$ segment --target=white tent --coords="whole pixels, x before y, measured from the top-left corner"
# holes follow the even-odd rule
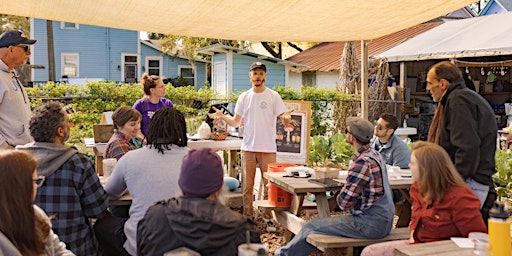
[[[447,59],[471,57],[507,55],[512,55],[512,19],[512,12],[461,20],[451,21],[444,23],[386,51],[376,56],[381,57],[386,57],[390,62],[409,61],[437,59]]]
[[[24,0],[18,1],[0,0],[0,13],[44,19],[141,31],[146,31],[191,36],[239,40],[262,41],[298,41],[307,42],[367,40],[377,38],[418,24],[440,16],[470,4],[476,0],[369,0],[360,1],[350,0],[181,0]]]

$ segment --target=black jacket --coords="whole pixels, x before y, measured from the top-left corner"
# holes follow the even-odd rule
[[[481,95],[469,89],[464,85],[464,81],[461,79],[452,83],[441,100],[441,103],[444,107],[444,114],[441,129],[440,140],[440,144],[448,153],[458,171],[464,179],[471,178],[482,184],[491,184],[492,180],[491,176],[495,171],[495,155],[497,135],[497,127],[494,113],[489,104]]]
[[[180,247],[186,247],[198,252],[202,255],[237,255],[237,246],[246,242],[246,231],[250,230],[250,238],[252,243],[260,243],[260,235],[253,222],[244,217],[240,214],[217,202],[198,198],[181,197],[158,202],[157,204],[149,208],[143,219],[139,221],[137,233],[137,245],[138,255],[163,255],[164,253]]]

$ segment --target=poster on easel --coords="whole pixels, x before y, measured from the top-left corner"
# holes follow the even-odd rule
[[[307,101],[290,101],[286,100],[285,103],[288,109],[295,109],[291,114],[291,120],[289,124],[285,126],[279,117],[277,118],[276,127],[276,141],[277,149],[276,162],[291,163],[301,165],[307,165],[309,158],[309,143],[310,131],[311,109],[311,102]]]

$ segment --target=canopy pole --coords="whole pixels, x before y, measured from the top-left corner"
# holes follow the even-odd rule
[[[366,41],[365,40],[361,40],[361,93],[361,117],[367,120],[368,120],[369,113],[368,98],[369,100],[368,81],[368,46]]]

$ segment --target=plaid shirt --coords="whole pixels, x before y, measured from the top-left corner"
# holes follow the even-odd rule
[[[77,255],[99,255],[100,251],[89,218],[99,218],[103,216],[108,206],[108,202],[107,195],[103,188],[95,171],[91,160],[85,155],[78,153],[68,159],[59,169],[49,176],[46,179],[42,186],[38,189],[35,203],[45,211],[51,219],[53,231],[58,235],[61,240],[66,243],[68,249]]]
[[[118,160],[128,152],[128,151],[133,150],[138,148],[132,141],[131,139],[128,139],[126,135],[121,132],[117,130],[115,130],[113,135],[109,141],[104,153],[104,157],[105,159],[110,158],[115,158]]]
[[[359,210],[363,211],[369,208],[380,199],[384,196],[384,189],[383,185],[382,174],[378,160],[384,162],[379,154],[367,144],[361,147],[352,157],[352,164],[349,170],[345,186],[337,198],[337,203],[342,210]]]

